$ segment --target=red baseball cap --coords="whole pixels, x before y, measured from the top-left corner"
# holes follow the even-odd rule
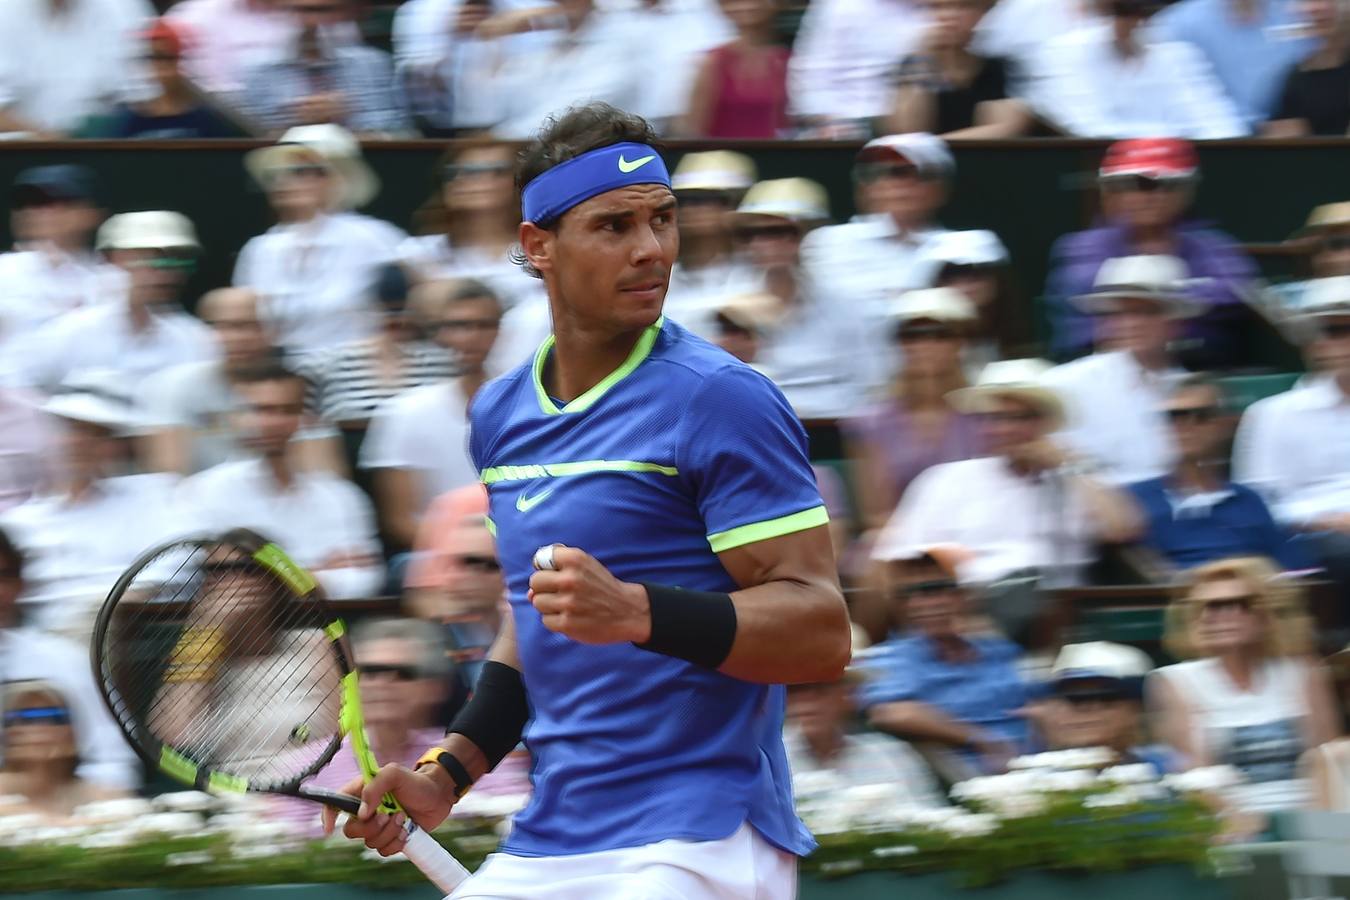
[[[1186,179],[1194,177],[1198,168],[1198,161],[1192,144],[1184,139],[1170,138],[1144,138],[1119,141],[1107,149],[1099,171],[1099,177],[1106,178],[1133,175],[1156,179]]]
[[[185,46],[191,42],[190,34],[186,27],[167,18],[162,17],[150,21],[141,33],[142,39],[148,42],[162,41],[170,45],[175,55],[182,55]]]

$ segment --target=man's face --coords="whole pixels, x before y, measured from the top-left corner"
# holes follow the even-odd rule
[[[165,39],[156,39],[149,42],[145,56],[152,78],[163,88],[174,85],[182,79],[179,69],[179,54],[173,42]]]
[[[87,243],[89,237],[97,227],[102,217],[101,211],[88,203],[55,199],[31,193],[13,208],[12,219],[16,240],[52,244],[69,247]]]
[[[1302,0],[1297,4],[1302,17],[1306,21],[1312,34],[1325,39],[1333,37],[1336,33],[1337,27],[1347,15],[1344,3],[1337,0]]]
[[[128,273],[130,280],[132,302],[152,306],[166,306],[176,302],[195,265],[195,257],[189,250],[165,248],[161,249],[131,249],[110,251],[107,256],[111,262]]]
[[[903,618],[908,629],[932,639],[939,639],[960,635],[968,600],[965,592],[945,570],[929,562],[911,562],[898,565],[893,597],[903,603]]]
[[[842,732],[845,722],[854,710],[849,686],[845,681],[830,683],[794,685],[789,688],[787,703],[787,717],[809,738],[827,738],[835,736]]]
[[[4,755],[10,767],[43,766],[51,763],[75,759],[77,752],[68,706],[63,699],[51,694],[34,691],[6,704],[3,723]]]
[[[731,229],[734,205],[730,195],[722,191],[690,190],[679,193],[679,233],[684,240],[724,239]]]
[[[1171,396],[1164,406],[1164,412],[1169,422],[1174,442],[1182,459],[1188,462],[1206,462],[1215,459],[1225,439],[1225,426],[1221,416],[1221,407],[1216,389],[1206,386],[1181,391]]]
[[[435,337],[436,343],[452,352],[463,369],[475,371],[482,368],[498,337],[501,317],[500,308],[491,299],[471,297],[446,303],[440,319],[435,324]]]
[[[1315,356],[1319,370],[1332,374],[1343,380],[1350,379],[1350,314],[1344,315],[1318,317],[1313,324],[1317,335],[1311,346],[1311,352]]]
[[[1109,679],[1081,679],[1062,685],[1053,703],[1052,726],[1052,741],[1058,749],[1104,747],[1120,750],[1128,749],[1137,731],[1140,710],[1138,702],[1125,696],[1117,682]]]
[[[329,168],[316,159],[307,159],[302,156],[295,156],[288,164],[277,166],[267,170],[265,178],[265,187],[269,203],[284,222],[307,219],[328,207],[331,194],[336,189],[335,177]]]
[[[1318,238],[1311,257],[1311,267],[1315,277],[1330,277],[1350,274],[1350,225],[1325,230]]]
[[[466,522],[457,529],[454,539],[456,576],[451,585],[449,599],[457,615],[491,621],[496,620],[500,603],[504,594],[504,582],[493,539],[485,524],[480,520],[476,522]]]
[[[243,385],[241,392],[245,403],[239,415],[243,444],[263,456],[278,456],[284,454],[290,440],[300,426],[304,412],[304,384],[299,378],[256,382]]]
[[[1166,227],[1178,222],[1191,200],[1190,180],[1173,178],[1157,179],[1139,175],[1126,175],[1107,178],[1102,180],[1103,208],[1108,216],[1133,229],[1146,229]]]
[[[1162,304],[1154,300],[1143,298],[1126,298],[1115,302],[1112,311],[1101,316],[1098,322],[1098,349],[1124,350],[1142,359],[1151,359],[1165,352],[1169,344],[1177,335],[1176,324]]]
[[[355,651],[361,673],[360,686],[364,718],[371,727],[406,732],[429,725],[429,714],[439,687],[435,680],[422,678],[416,664],[421,650],[414,642],[396,639],[380,639],[361,644]]]
[[[931,222],[934,215],[945,199],[945,186],[942,179],[921,175],[916,166],[899,156],[887,153],[868,160],[859,161],[856,168],[860,204],[866,213],[891,215],[898,227],[909,229],[924,227]]]
[[[451,213],[481,213],[507,209],[514,204],[514,167],[511,150],[505,144],[465,149],[443,173],[443,202]]]
[[[99,478],[107,474],[121,454],[120,442],[111,429],[100,425],[72,420],[61,420],[62,447],[66,465],[72,475],[90,478]]]
[[[800,226],[788,219],[774,216],[748,216],[736,229],[736,235],[746,257],[752,266],[760,270],[778,267],[796,268],[800,259],[800,248],[803,234]]]
[[[1005,455],[1018,448],[1044,437],[1048,430],[1048,421],[1040,409],[1028,402],[1012,396],[1001,396],[990,399],[980,417],[986,447],[992,455]]]
[[[206,309],[202,310],[203,317],[212,330],[220,347],[227,366],[239,364],[260,358],[267,351],[269,344],[266,332],[257,315],[256,297],[250,292],[241,290],[226,289],[219,292]]]
[[[313,30],[340,23],[348,17],[350,4],[348,0],[290,0],[289,9],[303,30]]]
[[[526,223],[522,225],[522,241],[531,259],[563,304],[555,313],[574,326],[608,332],[629,332],[649,326],[659,318],[679,246],[675,197],[665,186],[644,184],[622,187],[591,198],[566,212],[553,232]]]

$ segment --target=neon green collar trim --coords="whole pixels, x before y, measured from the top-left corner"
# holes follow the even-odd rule
[[[609,389],[633,372],[648,356],[664,324],[663,316],[645,330],[624,362],[615,370],[583,394],[559,408],[548,395],[542,383],[543,372],[550,352],[554,346],[555,340],[553,335],[549,336],[536,352],[532,372],[533,381],[541,411],[547,415],[557,415],[584,412],[597,402]]]

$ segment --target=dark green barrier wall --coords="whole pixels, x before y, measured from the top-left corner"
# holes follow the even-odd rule
[[[0,184],[7,184],[21,168],[44,163],[78,162],[93,166],[105,180],[108,206],[114,210],[176,208],[193,218],[209,251],[194,287],[199,290],[227,282],[236,252],[246,239],[269,226],[269,214],[262,196],[243,172],[241,157],[252,145],[246,142],[124,143],[0,144]],[[1104,145],[1091,142],[1033,140],[1001,143],[969,143],[956,147],[959,171],[943,221],[954,228],[990,228],[999,233],[1012,252],[1019,295],[1026,300],[1037,295],[1043,287],[1048,250],[1055,237],[1089,223],[1096,205],[1091,177]],[[1308,140],[1289,142],[1236,142],[1205,145],[1201,150],[1203,175],[1195,211],[1246,242],[1278,242],[1298,227],[1314,204],[1350,198],[1350,141]],[[439,141],[370,145],[367,158],[383,179],[385,189],[368,211],[405,227],[430,188],[434,160],[447,145]],[[843,220],[853,211],[849,167],[856,147],[850,145],[757,143],[740,146],[759,162],[762,177],[807,176],[822,182],[830,191],[836,217]],[[672,147],[673,157],[697,145],[677,144]],[[1277,275],[1287,266],[1264,259]]]

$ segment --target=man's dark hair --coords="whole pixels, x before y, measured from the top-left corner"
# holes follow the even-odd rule
[[[274,356],[270,356],[242,365],[234,375],[236,380],[242,384],[254,384],[279,381],[296,381],[303,385],[308,385],[307,379],[302,375],[286,366],[282,360]]]
[[[446,303],[455,303],[470,300],[487,299],[501,308],[501,301],[496,292],[485,282],[478,279],[468,278],[457,279],[454,287],[446,298]]]
[[[603,102],[594,102],[584,105],[571,107],[562,113],[547,119],[543,126],[520,152],[517,158],[515,181],[518,194],[534,178],[554,167],[587,152],[614,144],[629,142],[647,144],[659,148],[658,136],[652,126],[643,118]],[[511,254],[512,260],[534,278],[540,276],[527,261],[521,248],[515,247]],[[558,219],[534,223],[549,230],[557,225]]]
[[[0,575],[11,575],[21,580],[25,561],[23,553],[4,530],[0,528]]]
[[[1224,385],[1217,379],[1205,373],[1190,373],[1174,381],[1167,392],[1169,397],[1174,397],[1184,392],[1203,389],[1215,392],[1220,410],[1227,410],[1229,405],[1229,399]]]

